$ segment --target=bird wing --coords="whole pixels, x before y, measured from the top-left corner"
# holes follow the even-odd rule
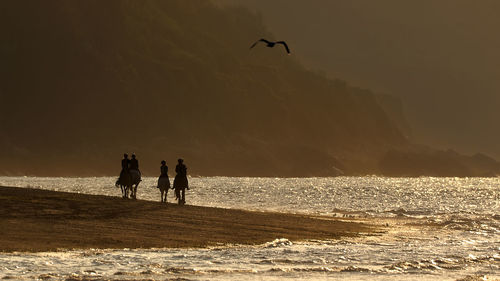
[[[277,42],[276,43],[276,44],[280,44],[284,45],[285,48],[288,54],[290,54],[290,50],[287,44],[285,44],[287,43],[283,41],[279,41]]]
[[[253,49],[251,48],[255,47],[255,45],[261,40],[257,41],[251,45],[250,49]]]
[[[254,47],[255,47],[256,44],[260,42],[264,42],[268,44],[271,43],[267,40],[262,38],[263,39],[261,39],[257,41],[251,45],[250,49]]]

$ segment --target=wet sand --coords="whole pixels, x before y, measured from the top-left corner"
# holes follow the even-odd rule
[[[0,251],[45,251],[65,249],[107,248],[200,247],[228,244],[260,244],[279,238],[286,238],[293,241],[317,239],[324,240],[356,236],[362,233],[372,233],[378,230],[367,224],[331,218],[267,212],[259,212],[185,205],[181,206],[171,203],[165,203],[137,200],[129,200],[116,197],[89,195],[24,188],[0,187]]]

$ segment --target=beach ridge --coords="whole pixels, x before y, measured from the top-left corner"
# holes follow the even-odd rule
[[[129,200],[116,197],[83,194],[14,187],[0,187],[0,251],[6,252],[19,251],[39,252],[66,249],[109,248],[178,248],[201,247],[230,244],[262,244],[280,238],[285,238],[293,241],[316,240],[328,240],[374,232],[374,227],[363,223],[342,221],[334,218],[325,219],[303,215],[268,212],[261,212],[186,205],[182,206],[142,200]]]

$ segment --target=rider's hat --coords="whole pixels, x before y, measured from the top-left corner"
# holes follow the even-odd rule
[[[161,164],[166,164],[166,162],[167,161],[163,160],[162,159]]]

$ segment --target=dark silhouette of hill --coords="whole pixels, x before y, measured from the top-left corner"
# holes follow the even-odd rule
[[[457,176],[477,176],[486,177],[497,176],[500,170],[500,164],[494,159],[482,154],[476,154],[472,156],[464,156],[450,149],[445,151],[438,150],[423,146],[413,146],[412,148],[403,150],[389,150],[382,158],[379,164],[381,174],[388,176],[446,176],[450,177]]]
[[[369,91],[352,87],[340,80],[331,80],[307,70],[280,49],[256,48],[249,52],[248,47],[257,37],[274,38],[257,16],[242,8],[214,6],[206,0],[179,1],[139,1],[111,0],[65,1],[61,0],[37,1],[20,0],[0,2],[0,29],[3,36],[0,47],[0,95],[2,104],[0,146],[1,159],[0,170],[5,174],[69,175],[118,175],[122,152],[135,152],[141,162],[141,169],[148,175],[159,174],[160,161],[165,158],[172,169],[178,156],[184,158],[191,174],[205,175],[260,176],[316,176],[376,173],[381,172],[379,162],[392,149],[406,151],[411,147],[401,130],[401,123],[394,122],[397,110],[388,115],[375,95]]]
[[[340,1],[310,0],[306,1],[274,0],[216,0],[221,3],[236,5],[240,4],[260,12],[265,23],[272,31],[287,39],[288,43],[294,46],[294,53],[305,65],[314,69],[321,69],[333,77],[345,79],[355,85],[399,97],[404,101],[406,115],[412,127],[413,141],[444,149],[450,148],[468,154],[478,151],[500,158],[500,132],[497,128],[500,117],[500,82],[500,55],[500,38],[492,31],[500,27],[500,18],[497,12],[500,8],[500,1],[492,0],[475,1],[463,0],[377,0]]]

